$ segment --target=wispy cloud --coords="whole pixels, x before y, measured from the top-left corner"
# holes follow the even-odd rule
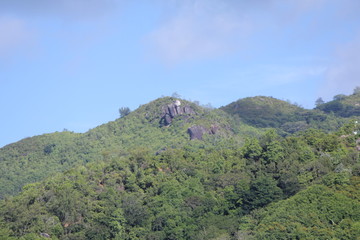
[[[101,16],[110,11],[118,6],[119,1],[113,0],[57,0],[53,1],[45,0],[33,0],[29,1],[19,0],[2,0],[0,3],[0,13],[13,13],[23,15],[38,16],[55,16],[63,18],[75,19],[79,20],[95,18]]]
[[[234,50],[243,46],[243,42],[251,32],[253,27],[251,22],[249,22],[246,15],[241,12],[234,11],[228,1],[222,1],[188,0],[182,4],[175,10],[175,14],[164,20],[164,24],[149,35],[148,39],[158,55],[167,62],[176,62],[184,60],[201,59],[205,57],[214,57]]]
[[[335,59],[333,63],[326,72],[324,85],[322,87],[321,92],[322,96],[326,97],[330,97],[340,93],[349,94],[356,86],[360,86],[360,35],[350,42],[338,48],[336,52],[334,57]]]
[[[29,29],[25,22],[20,19],[12,17],[0,17],[0,57],[6,57],[14,52],[21,50],[25,47],[28,47],[32,45],[34,41],[34,35],[35,35],[33,31]]]
[[[127,0],[35,0],[28,1],[19,0],[0,0],[0,56],[10,57],[18,52],[18,49],[24,50],[22,53],[32,49],[34,46],[38,46],[37,52],[41,53],[45,52],[44,48],[48,47],[50,49],[52,44],[56,43],[65,44],[74,49],[78,46],[88,46],[94,39],[98,39],[106,29],[103,19],[119,8],[121,4],[127,2]],[[55,25],[50,31],[44,31],[46,23]],[[82,41],[81,45],[78,41]]]
[[[319,77],[323,75],[326,70],[326,66],[285,66],[267,65],[269,66],[264,66],[259,69],[263,76],[262,76],[264,84],[275,86],[276,85],[280,86],[294,83],[299,82],[305,81],[309,78],[314,77]]]
[[[250,1],[214,0],[187,0],[183,1],[172,1],[175,6],[174,13],[165,18],[162,26],[152,32],[147,39],[155,52],[160,58],[166,62],[179,62],[185,60],[201,59],[229,53],[233,53],[239,50],[248,48],[248,42],[256,31],[261,31],[270,26],[279,25],[286,26],[291,21],[312,9],[322,6],[324,0],[283,1],[267,0]]]

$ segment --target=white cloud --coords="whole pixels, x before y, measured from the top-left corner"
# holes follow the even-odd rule
[[[166,20],[162,26],[151,33],[148,38],[157,53],[167,62],[176,62],[184,60],[195,59],[217,56],[226,53],[243,46],[244,41],[251,32],[253,26],[247,19],[246,15],[232,10],[230,4],[226,1],[222,3],[218,1],[189,0],[179,7],[174,15]]]
[[[103,32],[107,29],[105,17],[116,11],[119,6],[128,0],[33,0],[29,1],[21,0],[0,0],[0,56],[10,57],[18,53],[22,54],[31,51],[36,44],[39,48],[37,52],[44,53],[45,48],[54,42],[44,43],[50,39],[56,37],[56,41],[70,46],[87,46],[91,44],[93,40],[101,37]],[[53,25],[52,31],[44,30],[43,24]],[[80,40],[83,42],[79,45]]]
[[[10,13],[24,15],[37,16],[35,17],[44,16],[56,16],[62,18],[66,18],[79,20],[95,18],[101,16],[115,8],[119,4],[116,4],[120,1],[112,0],[33,0],[29,1],[19,0],[2,0],[0,3],[0,13]]]
[[[20,19],[11,17],[0,17],[0,57],[5,57],[12,54],[14,51],[23,50],[23,47],[27,47],[31,46],[34,42],[34,32],[29,29],[25,22]]]
[[[353,41],[338,48],[337,52],[335,54],[335,60],[333,64],[329,67],[325,75],[325,81],[321,91],[321,95],[328,98],[340,93],[345,94],[350,94],[356,86],[360,86],[360,36],[359,36],[353,40]]]
[[[312,77],[319,77],[323,75],[326,70],[325,66],[278,66],[275,65],[271,66],[266,66],[259,69],[259,72],[262,72],[264,82],[272,86],[277,85],[285,85],[297,82],[307,81],[306,80]]]
[[[284,28],[309,11],[319,8],[324,5],[325,0],[305,0],[291,1],[279,0],[281,1],[269,0],[239,1],[227,0],[188,0],[178,1],[174,0],[174,14],[169,14],[162,25],[148,36],[147,41],[155,53],[164,61],[174,63],[185,60],[200,59],[219,56],[219,55],[237,52],[240,50],[249,48],[249,44],[254,33],[276,26],[275,29]],[[165,11],[169,11],[168,7]]]

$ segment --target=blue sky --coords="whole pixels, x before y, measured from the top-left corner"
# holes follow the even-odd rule
[[[139,106],[157,98],[176,92],[186,99],[199,101],[204,104],[210,103],[216,108],[241,98],[259,95],[271,96],[298,103],[306,108],[312,108],[316,99],[320,97],[327,101],[337,94],[350,94],[360,81],[360,0],[259,0],[245,1],[223,0],[100,0],[0,0],[0,90],[1,128],[0,147],[26,137],[68,129],[77,132],[83,132],[98,125],[115,119],[119,116],[118,109],[124,105],[134,110]]]

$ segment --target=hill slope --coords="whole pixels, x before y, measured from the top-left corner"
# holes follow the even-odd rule
[[[291,134],[299,131],[303,131],[309,128],[321,129],[327,131],[336,131],[347,120],[340,117],[336,117],[330,114],[327,114],[318,109],[312,110],[308,110],[293,104],[270,97],[258,96],[256,97],[252,97],[241,99],[223,107],[221,109],[230,114],[236,116],[245,123],[256,127],[265,128],[272,127],[280,130],[287,134]]]
[[[353,239],[358,230],[359,218],[358,178],[360,174],[360,124],[353,120],[332,133],[314,129],[308,129],[293,135],[278,135],[277,129],[259,130],[249,126],[221,110],[209,110],[186,101],[172,98],[161,98],[143,106],[126,116],[95,128],[83,134],[67,132],[48,134],[26,139],[0,149],[0,184],[3,196],[17,192],[23,184],[44,179],[40,182],[26,185],[20,194],[0,200],[0,239],[200,239],[285,239],[289,236],[312,239],[325,239],[342,235],[341,239]],[[283,126],[291,122],[281,122],[292,118],[307,116],[308,111],[274,99],[261,99],[253,98],[245,106],[260,106],[257,110],[259,115],[263,109],[273,109],[263,116],[265,120]],[[312,120],[307,125],[328,123],[330,120]],[[303,220],[293,217],[292,214],[309,216]],[[317,109],[315,116],[328,116]],[[247,108],[250,117],[253,108]],[[260,107],[264,100],[266,107]],[[331,113],[331,119],[338,119]],[[257,119],[256,113],[251,119]]]
[[[283,138],[271,129],[258,138],[248,138],[243,147],[231,144],[232,138],[214,145],[202,141],[188,141],[181,148],[164,150],[155,155],[145,149],[137,149],[128,155],[112,153],[108,154],[106,159],[75,168],[47,179],[39,183],[27,185],[19,195],[0,201],[0,239],[51,239],[198,239],[237,239],[245,235],[259,239],[287,239],[288,233],[310,239],[325,239],[329,236],[337,237],[344,233],[340,239],[354,239],[358,226],[360,205],[358,195],[359,187],[357,178],[360,174],[359,154],[354,145],[358,136],[351,134],[355,126],[351,124],[335,134],[328,134],[315,130],[305,132],[300,136]],[[338,187],[338,191],[329,190],[325,185],[331,187]],[[296,218],[302,214],[308,218]]]
[[[255,97],[252,97],[241,99],[221,108],[223,110],[233,115],[238,115],[245,122],[249,124],[254,125],[258,127],[279,127],[283,124],[290,121],[297,121],[302,120],[297,113],[306,112],[303,108],[293,105],[287,102],[270,97],[259,96]]]
[[[327,113],[332,113],[340,117],[345,117],[360,116],[360,93],[355,93],[353,94],[348,96],[344,95],[338,95],[333,98],[335,99],[331,101],[317,106],[317,109],[321,110]]]
[[[243,137],[234,134],[239,132],[249,135],[255,135],[259,131],[243,124],[236,123],[222,111],[205,109],[187,101],[167,97],[158,99],[141,107],[135,111],[124,117],[95,128],[83,134],[78,134],[67,132],[53,133],[26,139],[6,146],[0,149],[0,199],[7,195],[11,195],[19,192],[24,184],[38,181],[57,172],[61,172],[77,165],[106,159],[113,155],[125,155],[129,152],[141,148],[145,148],[154,154],[166,148],[180,148],[186,144],[192,139],[201,139],[208,144],[216,145],[220,141],[229,138],[234,138],[236,142],[242,141]]]
[[[314,185],[292,197],[286,200],[275,203],[257,212],[250,217],[246,217],[242,219],[243,223],[240,227],[242,229],[241,233],[248,237],[245,239],[345,239],[358,239],[360,235],[360,200],[359,196],[360,188],[360,177],[354,177],[347,184],[341,183],[330,188],[323,185]]]

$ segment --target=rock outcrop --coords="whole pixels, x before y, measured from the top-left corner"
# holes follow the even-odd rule
[[[216,134],[220,128],[220,127],[216,125],[212,125],[209,129],[203,126],[199,125],[195,125],[189,128],[188,129],[188,133],[190,137],[191,140],[197,139],[198,140],[202,140],[203,135],[206,134]]]
[[[197,114],[193,108],[189,105],[183,105],[179,100],[175,100],[173,103],[162,107],[162,113],[160,121],[160,127],[169,126],[172,122],[175,117],[179,117],[186,122],[193,118]],[[204,134],[215,134],[219,131],[221,127],[216,124],[214,124],[209,127],[206,127],[202,125],[194,125],[186,130],[191,140],[197,139],[198,140],[202,140]]]
[[[174,118],[179,115],[189,116],[194,115],[197,113],[188,105],[186,105],[182,106],[180,101],[178,100],[177,100],[173,102],[173,103],[163,107],[163,113],[162,117],[160,121],[160,125],[162,126],[166,126],[170,125],[173,119]]]

